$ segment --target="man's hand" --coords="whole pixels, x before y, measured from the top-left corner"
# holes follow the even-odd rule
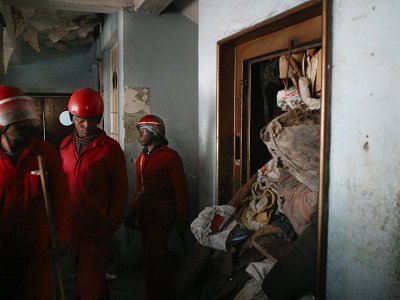
[[[124,226],[133,230],[141,230],[136,222],[136,218],[132,216],[126,216],[123,221]]]
[[[185,233],[188,227],[188,222],[184,221],[185,222],[180,221],[182,222],[177,222],[175,226],[176,230],[177,233],[180,238],[184,237],[185,235]]]
[[[188,251],[188,246],[187,246],[185,233],[189,226],[189,223],[186,221],[182,222],[177,222],[175,226],[176,232],[182,243],[184,253],[187,255],[189,250]]]

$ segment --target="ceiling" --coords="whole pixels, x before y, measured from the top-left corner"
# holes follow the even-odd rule
[[[142,14],[157,15],[161,14],[168,8],[173,6],[195,22],[198,22],[198,0],[33,0],[0,0],[2,4],[0,8],[6,20],[7,27],[7,31],[4,37],[5,56],[7,56],[7,49],[15,48],[15,38],[21,38],[31,46],[35,51],[39,52],[41,43],[38,41],[44,41],[47,47],[52,47],[58,50],[62,51],[71,46],[93,42],[98,35],[102,25],[103,18],[103,14],[113,13],[122,9]]]

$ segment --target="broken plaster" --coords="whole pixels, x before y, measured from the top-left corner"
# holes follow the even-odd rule
[[[138,137],[138,132],[136,128],[137,123],[142,116],[150,113],[150,89],[145,87],[135,88],[125,87],[124,94],[124,117],[125,139],[125,143],[137,141]]]
[[[135,88],[125,87],[124,94],[124,113],[136,113],[142,111],[145,113],[150,113],[150,89],[145,87]]]

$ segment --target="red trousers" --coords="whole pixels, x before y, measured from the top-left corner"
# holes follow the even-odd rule
[[[77,260],[76,271],[76,279],[77,299],[82,300],[106,300],[110,299],[104,275],[104,270],[110,249],[111,241],[111,237],[107,238],[99,237],[89,237],[77,235],[74,239],[73,245]]]
[[[138,208],[140,228],[143,242],[144,252],[147,298],[150,300],[165,300],[176,299],[174,275],[169,253],[167,248],[169,236],[174,226],[174,214],[172,205],[165,199],[148,198],[144,197],[139,202]]]
[[[49,256],[31,258],[19,257],[12,255],[6,255],[2,253],[0,259],[0,299],[15,300],[52,300],[52,275],[51,262]]]

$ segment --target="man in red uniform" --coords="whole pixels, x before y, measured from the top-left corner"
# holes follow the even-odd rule
[[[69,196],[66,179],[62,171],[60,156],[56,149],[47,142],[33,138],[33,127],[38,126],[40,121],[31,98],[24,95],[22,91],[14,87],[8,86],[0,86],[0,130],[1,138],[0,161],[0,299],[41,300],[52,300],[51,282],[52,272],[50,253],[50,232],[40,178],[37,174],[39,168],[37,156],[40,155],[44,158],[48,181],[50,199],[54,211],[56,227],[56,237],[58,244],[58,250],[65,249],[70,244],[71,222]]]
[[[136,162],[136,189],[131,209],[126,222],[128,227],[132,227],[133,220],[138,217],[143,242],[146,274],[146,283],[148,299],[175,299],[174,279],[168,259],[167,245],[169,236],[175,225],[179,235],[183,235],[188,216],[188,206],[185,175],[182,161],[177,152],[167,147],[168,142],[165,136],[165,125],[161,118],[153,115],[146,115],[140,119],[137,125],[139,132],[139,142],[144,148]]]
[[[67,177],[74,209],[73,222],[73,246],[77,256],[77,292],[79,300],[109,299],[108,293],[104,277],[104,269],[108,255],[114,231],[120,226],[126,205],[128,192],[128,185],[126,165],[124,155],[118,142],[107,136],[103,130],[96,128],[103,114],[103,98],[95,91],[88,88],[82,88],[74,92],[69,101],[68,108],[77,132],[63,140],[60,147],[63,169]]]

